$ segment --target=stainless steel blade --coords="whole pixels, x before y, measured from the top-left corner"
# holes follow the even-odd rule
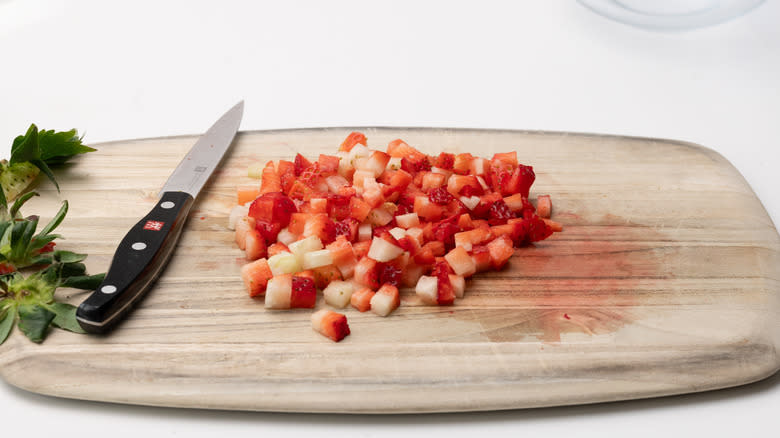
[[[228,111],[204,134],[196,142],[171,175],[161,190],[160,195],[165,192],[186,192],[195,198],[206,183],[231,144],[240,125],[243,114],[244,102],[241,101]]]

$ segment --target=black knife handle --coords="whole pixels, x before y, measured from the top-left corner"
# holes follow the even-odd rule
[[[189,211],[194,201],[192,196],[184,192],[164,192],[155,207],[128,232],[118,246],[104,280],[101,284],[77,309],[76,318],[81,327],[89,333],[101,333],[109,331],[132,307],[145,293],[157,278],[170,257],[181,233]]]

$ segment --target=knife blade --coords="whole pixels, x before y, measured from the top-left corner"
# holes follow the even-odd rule
[[[243,114],[243,100],[223,115],[206,133],[201,136],[174,171],[160,191],[158,201],[149,213],[130,229],[118,246],[104,280],[79,306],[76,313],[76,318],[80,326],[88,333],[103,333],[111,330],[149,290],[170,258],[181,234],[190,209],[201,190],[231,145],[240,125]]]

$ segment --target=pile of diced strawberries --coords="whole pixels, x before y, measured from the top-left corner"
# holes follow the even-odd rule
[[[465,293],[465,279],[478,272],[502,269],[517,248],[546,238],[563,227],[550,219],[552,205],[549,195],[536,196],[536,205],[529,201],[529,190],[535,179],[533,168],[519,163],[515,152],[497,153],[490,159],[473,156],[469,153],[426,155],[401,140],[390,141],[385,151],[368,149],[366,136],[355,131],[346,138],[335,155],[321,155],[313,162],[298,153],[292,162],[283,160],[249,168],[249,176],[261,179],[260,184],[238,186],[238,204],[230,214],[230,226],[235,229],[236,244],[243,250],[249,263],[242,267],[242,277],[250,297],[263,297],[267,309],[315,308],[318,289],[322,291],[325,303],[337,310],[350,306],[386,317],[400,306],[399,288],[412,288],[424,303],[435,305],[450,305]],[[338,342],[350,332],[345,315],[324,308],[312,315],[312,328]]]

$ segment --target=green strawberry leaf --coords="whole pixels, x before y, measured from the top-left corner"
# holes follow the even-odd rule
[[[38,304],[22,304],[18,306],[19,322],[17,327],[32,341],[38,343],[42,342],[45,338],[49,327],[56,316],[55,313]]]
[[[47,309],[55,313],[56,315],[52,322],[53,325],[62,329],[77,333],[86,333],[77,322],[76,315],[77,308],[75,306],[65,303],[56,303],[56,302],[46,306]]]
[[[88,256],[85,254],[80,254],[68,251],[56,250],[53,254],[53,260],[62,263],[77,263],[83,261]]]
[[[47,235],[51,233],[55,229],[59,226],[64,219],[68,211],[69,206],[67,200],[64,200],[60,209],[56,215],[52,219],[36,236],[36,238],[42,237]]]
[[[69,287],[86,290],[93,290],[97,288],[103,281],[105,277],[105,273],[100,274],[92,275],[77,276],[73,276],[69,277],[62,282],[61,287]]]
[[[75,129],[68,131],[57,132],[53,130],[43,130],[39,131],[38,136],[41,158],[46,164],[51,165],[62,164],[75,155],[96,151],[96,149],[83,145],[82,140]]]
[[[15,218],[20,209],[26,201],[35,196],[40,196],[35,192],[28,192],[18,197],[9,211],[10,217],[11,219]]]
[[[13,328],[13,324],[16,318],[16,306],[11,306],[5,309],[0,316],[0,344],[4,343]]]
[[[35,160],[40,160],[41,156],[38,139],[38,129],[35,124],[31,124],[25,135],[16,137],[12,144],[11,155],[9,162],[11,165],[22,162],[31,162]]]

